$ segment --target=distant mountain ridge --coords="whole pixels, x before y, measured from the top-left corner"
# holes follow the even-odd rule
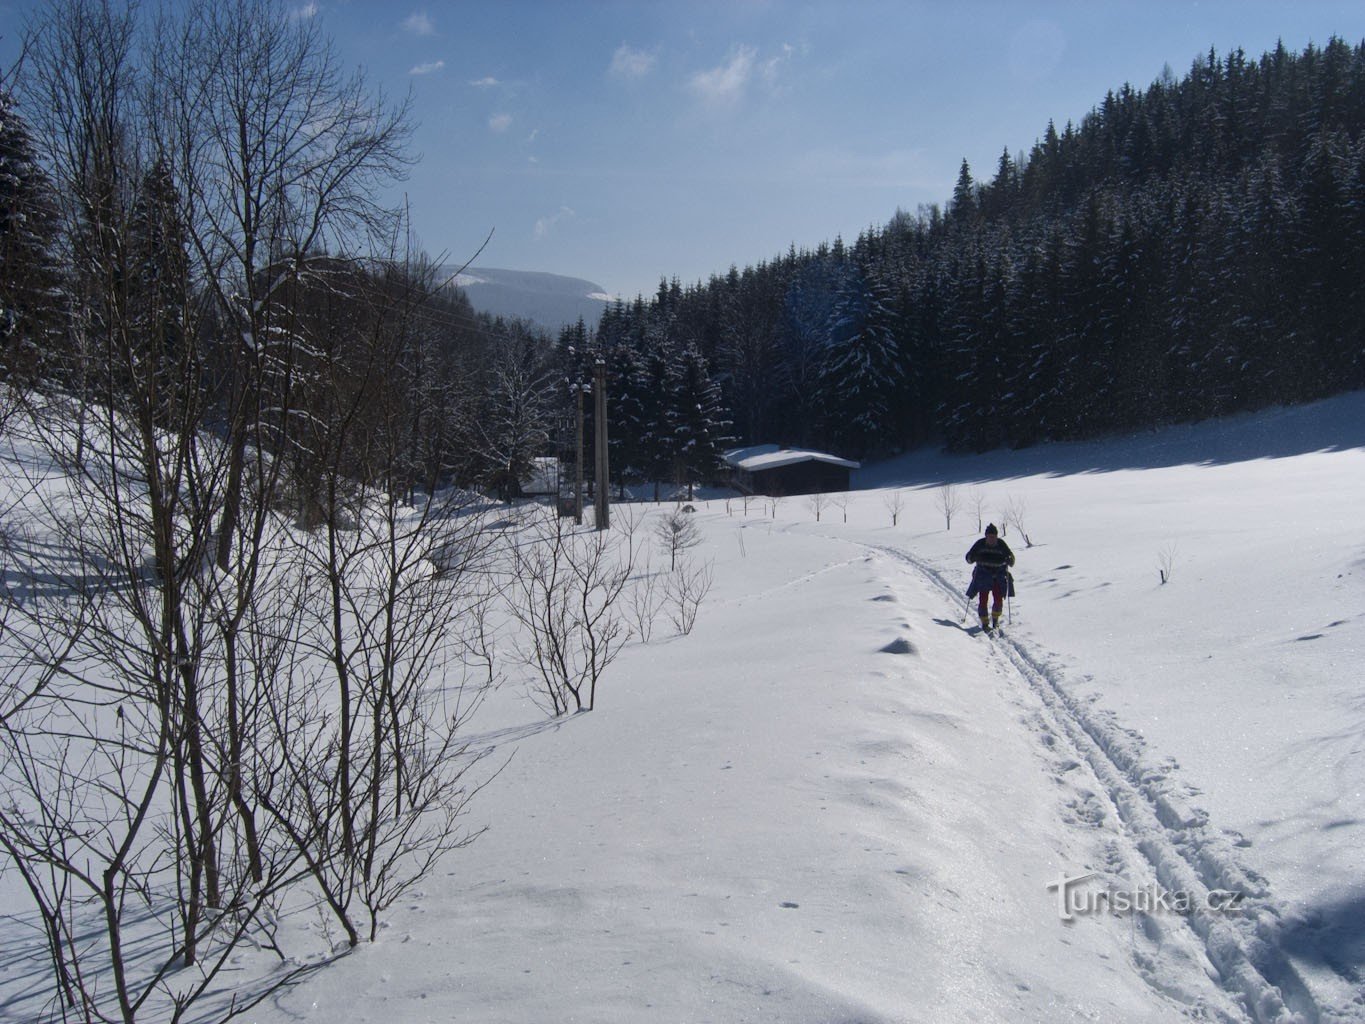
[[[592,281],[549,273],[471,266],[456,276],[453,283],[463,290],[476,311],[498,316],[531,320],[555,334],[564,326],[575,324],[581,317],[590,328],[596,327],[606,306],[615,299]],[[453,274],[458,267],[443,268],[445,273]]]

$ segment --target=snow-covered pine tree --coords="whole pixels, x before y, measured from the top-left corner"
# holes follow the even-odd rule
[[[689,501],[693,495],[695,482],[712,477],[720,469],[722,452],[731,439],[729,433],[730,423],[725,414],[720,388],[710,377],[707,361],[694,343],[684,349],[673,368],[672,408],[669,417],[674,446],[676,471],[680,480],[686,479]]]
[[[190,300],[188,233],[181,213],[182,203],[168,164],[159,160],[144,175],[133,200],[129,228],[130,243],[128,300],[133,342],[128,373],[140,375],[137,392],[146,394],[155,407],[151,414],[162,423],[177,423],[187,403],[197,405],[199,388],[197,361],[185,347],[192,342],[187,329],[188,304]]]
[[[56,209],[51,182],[38,161],[30,127],[19,112],[16,100],[0,81],[0,381],[37,372],[45,347],[44,338],[60,322],[60,280],[53,253],[57,229]]]
[[[673,390],[675,384],[669,350],[663,347],[653,347],[644,352],[635,383],[635,391],[639,399],[639,433],[638,437],[640,469],[645,479],[654,481],[654,501],[660,500],[659,481],[671,478],[676,459],[676,442],[671,428],[670,412],[675,406]]]
[[[866,271],[853,275],[841,290],[829,318],[827,350],[821,372],[821,397],[827,434],[833,442],[851,454],[864,454],[877,440],[889,420],[894,396],[898,393],[904,372],[894,327],[893,301],[887,289]]]
[[[776,400],[787,410],[784,437],[799,444],[815,443],[822,409],[822,374],[829,342],[828,330],[835,304],[855,269],[843,261],[836,261],[828,247],[822,245],[792,276],[784,295],[779,340],[780,364],[775,374],[779,389]]]
[[[650,397],[646,392],[646,359],[634,342],[629,339],[616,347],[608,357],[608,383],[609,391],[608,418],[608,440],[611,474],[618,483],[625,485],[647,479],[645,472],[648,456],[643,440],[648,430],[647,413]]]

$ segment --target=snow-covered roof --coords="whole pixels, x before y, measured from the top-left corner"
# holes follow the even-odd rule
[[[815,450],[795,448],[782,448],[775,444],[765,444],[736,449],[726,452],[723,457],[727,463],[739,469],[750,472],[772,469],[807,461],[816,461],[851,469],[860,469],[860,463]]]

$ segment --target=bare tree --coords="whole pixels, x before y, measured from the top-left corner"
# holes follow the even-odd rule
[[[1024,499],[1012,495],[1008,500],[1002,518],[1005,529],[1013,527],[1024,541],[1026,547],[1032,547],[1033,543],[1026,529],[1027,505]]]
[[[955,485],[949,484],[944,484],[936,491],[936,506],[945,517],[945,531],[951,531],[952,518],[961,507],[961,497]]]
[[[550,441],[550,379],[539,361],[537,349],[528,338],[509,337],[501,340],[494,365],[490,393],[478,417],[477,429],[482,456],[488,467],[488,482],[495,486],[500,496],[507,499],[521,495],[520,481],[529,476],[535,456],[545,453]]]
[[[834,507],[840,510],[843,523],[847,524],[848,520],[848,510],[850,503],[850,495],[846,492],[840,492],[830,497],[830,502]]]
[[[276,746],[291,784],[265,804],[277,823],[298,839],[310,871],[353,946],[360,934],[348,908],[356,897],[366,909],[371,941],[381,913],[445,853],[471,840],[456,824],[473,790],[465,782],[472,760],[457,734],[496,675],[485,623],[490,571],[478,506],[466,492],[450,491],[406,505],[403,456],[410,448],[406,374],[412,307],[422,301],[422,274],[407,273],[405,287],[364,290],[348,276],[348,345],[308,344],[317,354],[310,377],[323,384],[309,419],[316,431],[299,434],[320,469],[321,523],[301,539],[300,603],[307,607],[290,650],[290,677],[301,680],[292,699],[273,708]],[[319,687],[336,702],[336,714],[320,714]],[[322,593],[306,599],[316,580]],[[300,337],[312,339],[301,320]]]
[[[987,500],[983,491],[978,488],[974,488],[969,495],[970,506],[975,514],[977,522],[977,532],[980,533],[984,528],[985,522],[984,517]]]
[[[806,503],[814,515],[817,523],[821,521],[823,511],[829,503],[829,497],[825,493],[819,492],[808,496]]]
[[[891,516],[893,528],[898,525],[899,515],[904,511],[905,505],[904,493],[897,489],[884,494],[883,503]]]
[[[405,466],[413,422],[401,399],[366,386],[408,379],[403,327],[411,304],[387,304],[360,317],[338,350],[305,314],[305,296],[339,294],[336,251],[363,249],[385,218],[372,197],[403,166],[404,112],[372,99],[359,78],[345,78],[316,27],[265,1],[190,8],[142,35],[134,13],[89,0],[54,3],[35,47],[35,86],[47,99],[44,137],[58,192],[75,302],[61,380],[71,397],[33,395],[22,441],[45,455],[5,516],[9,578],[0,596],[6,643],[0,670],[1,853],[25,883],[44,928],[61,1015],[92,1020],[179,1019],[210,990],[243,941],[278,950],[271,916],[286,900],[329,904],[354,943],[362,930],[350,907],[358,900],[373,936],[378,916],[446,851],[470,839],[456,821],[474,790],[457,730],[493,672],[472,561],[482,556],[475,520],[430,498],[409,509],[410,479],[368,468]],[[279,514],[285,468],[307,465],[319,483],[314,532],[303,534]],[[359,355],[367,374],[358,381],[346,361]],[[346,288],[364,278],[348,267]]]
[[[222,415],[231,456],[217,535],[217,561],[224,571],[231,565],[233,533],[239,529],[249,461],[286,444],[291,422],[279,403],[291,385],[299,343],[280,293],[321,251],[365,251],[374,235],[388,236],[394,215],[377,204],[383,185],[405,173],[410,132],[406,105],[391,107],[371,92],[362,75],[345,73],[316,19],[296,18],[270,0],[238,0],[229,4],[190,6],[184,21],[159,28],[158,35],[181,43],[153,60],[160,101],[157,125],[175,173],[190,200],[189,235],[228,343],[218,358]]]
[[[47,452],[73,476],[69,492],[48,499],[44,520],[81,569],[71,587],[85,609],[79,647],[121,696],[126,718],[146,733],[147,779],[164,780],[177,801],[177,885],[181,958],[195,964],[205,912],[226,906],[215,809],[222,799],[207,745],[205,718],[214,661],[209,651],[206,589],[197,576],[215,496],[214,452],[197,446],[194,432],[204,425],[198,328],[176,194],[158,195],[142,139],[151,105],[136,76],[137,26],[131,13],[74,1],[54,6],[35,41],[35,81],[46,101],[45,137],[61,194],[75,305],[63,375],[79,398],[74,417],[57,402],[34,410],[34,422],[45,422]],[[124,1014],[139,1000],[119,955],[124,919],[113,907],[146,882],[132,853],[106,864],[104,898],[111,965]],[[114,739],[97,728],[89,733],[93,749],[104,750]],[[145,842],[141,828],[127,832],[128,843]],[[146,812],[125,820],[149,823]]]
[[[677,508],[672,512],[662,516],[657,521],[655,527],[655,535],[660,548],[668,554],[670,562],[670,572],[677,568],[679,554],[685,552],[701,543],[701,533],[695,522],[695,516],[681,508]]]

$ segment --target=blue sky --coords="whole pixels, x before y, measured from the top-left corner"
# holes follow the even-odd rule
[[[1198,54],[1240,47],[1255,57],[1281,39],[1294,50],[1336,34],[1355,44],[1365,38],[1365,2],[1348,2],[880,2],[876,0],[635,0],[491,0],[450,2],[299,0],[293,10],[322,20],[347,61],[364,66],[372,83],[394,96],[412,90],[419,161],[405,185],[419,239],[428,252],[462,260],[492,231],[482,264],[589,278],[615,294],[651,293],[662,276],[690,282],[842,235],[847,239],[905,209],[947,200],[964,156],[981,179],[992,175],[1002,149],[1027,151],[1048,124],[1081,119],[1112,87],[1148,85],[1167,64],[1181,77]],[[16,5],[0,0],[0,31],[10,37]]]

